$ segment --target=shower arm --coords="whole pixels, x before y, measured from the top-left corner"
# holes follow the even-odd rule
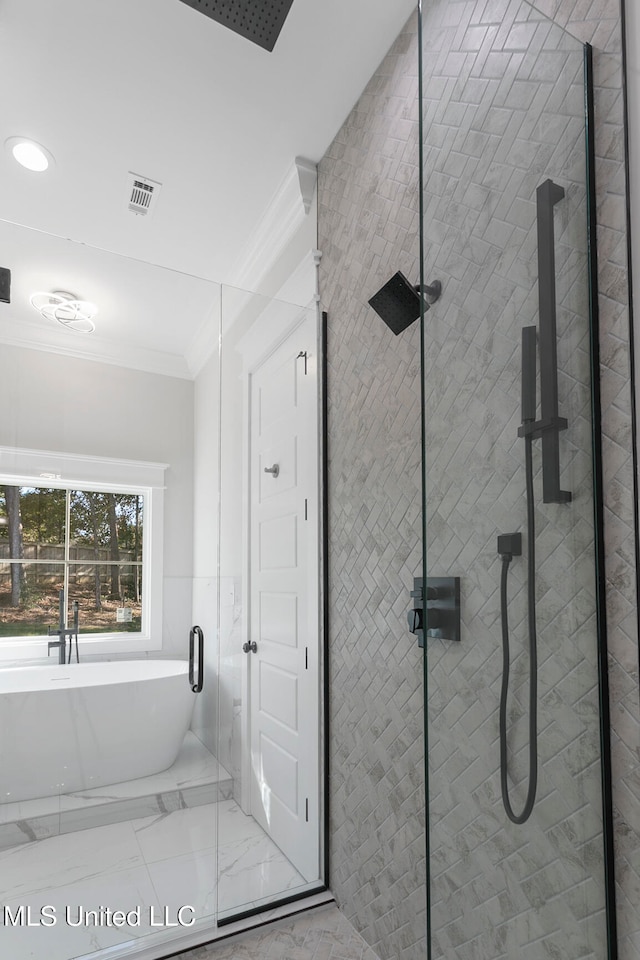
[[[541,420],[535,421],[535,337],[523,338],[522,370],[523,376],[523,424],[518,430],[519,437],[542,438],[543,503],[566,503],[572,500],[571,492],[560,489],[559,432],[567,428],[569,422],[558,414],[558,390],[554,229],[554,206],[566,195],[563,188],[548,179],[537,188],[537,219],[540,375]]]
[[[440,298],[442,290],[442,285],[439,280],[435,280],[430,285],[422,284],[418,284],[414,286],[415,292],[425,294],[428,300],[425,304],[425,309],[429,309],[430,305]]]

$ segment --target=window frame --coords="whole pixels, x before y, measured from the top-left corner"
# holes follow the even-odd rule
[[[135,495],[143,496],[142,593],[142,630],[138,633],[83,634],[80,623],[80,651],[85,657],[152,652],[162,649],[163,600],[164,476],[168,464],[16,448],[0,447],[0,484]],[[0,662],[46,658],[49,636],[9,637],[0,638]]]

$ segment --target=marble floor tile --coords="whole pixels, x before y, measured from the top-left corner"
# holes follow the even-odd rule
[[[54,890],[59,887],[144,864],[132,825],[127,822],[106,826],[102,826],[72,834],[61,835],[18,846],[0,853],[0,903],[17,897]]]
[[[169,813],[133,820],[132,825],[142,854],[147,864],[212,849],[216,846],[217,824],[217,803],[182,809]]]
[[[15,911],[29,907],[37,920],[44,905],[56,908],[58,921],[54,926],[0,926],[0,957],[15,960],[67,960],[144,935],[162,937],[164,916],[175,921],[179,908],[191,906],[196,924],[210,922],[214,917],[261,906],[284,893],[306,886],[303,879],[259,826],[232,801],[223,801],[65,834],[25,844],[0,854],[0,902]],[[100,906],[127,912],[140,909],[140,921],[120,927],[108,924],[72,926],[63,919],[67,906],[76,920],[78,907],[96,911]],[[218,834],[223,842],[216,847]]]
[[[253,837],[259,838],[264,836],[264,832],[253,817],[244,813],[238,804],[231,800],[217,803],[217,814],[219,846],[246,841]]]
[[[232,780],[227,772],[194,734],[188,731],[177,760],[169,769],[157,775],[76,793],[13,803],[0,804],[0,850],[5,850],[19,844],[39,839],[148,816],[157,816],[173,810],[213,803],[232,794]]]
[[[218,851],[219,865],[218,909],[222,913],[250,908],[296,888],[305,886],[305,881],[275,844],[261,830],[261,836],[251,835],[244,839],[220,846]]]
[[[43,925],[35,926],[0,924],[0,941],[2,956],[17,960],[66,960],[152,933],[150,908],[155,909],[154,918],[160,916],[158,901],[146,867],[142,865],[104,875],[85,878],[78,882],[47,890],[44,895],[35,893],[5,902],[3,906],[11,910],[14,918],[20,906],[31,909],[30,917],[34,924],[42,917]],[[105,923],[86,925],[87,911],[98,910],[107,905],[113,910],[136,911],[135,915],[130,914],[123,926],[111,926]],[[52,914],[55,910],[55,925],[48,925]],[[42,916],[40,911],[46,906],[47,910]]]
[[[206,850],[148,864],[149,874],[155,890],[157,901],[173,915],[182,907],[188,905],[193,907],[195,919],[201,922],[208,918],[214,918],[217,910],[217,860],[215,847]]]
[[[6,802],[0,803],[0,824],[29,819],[45,817],[60,813],[60,796],[55,796],[16,802]]]

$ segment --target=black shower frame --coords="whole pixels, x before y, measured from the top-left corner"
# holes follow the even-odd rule
[[[596,574],[596,606],[600,720],[601,768],[603,815],[603,834],[607,939],[607,960],[617,960],[618,954],[612,773],[611,731],[608,660],[604,521],[604,493],[602,439],[602,413],[600,383],[600,345],[596,194],[594,78],[593,71],[593,48],[587,42],[584,47],[586,157],[587,161],[587,203],[590,341],[594,527]]]
[[[320,506],[320,582],[319,586],[321,598],[320,625],[321,669],[322,687],[321,694],[322,714],[320,725],[323,769],[321,798],[323,807],[322,816],[322,879],[314,886],[297,893],[280,897],[266,904],[233,914],[217,921],[218,929],[291,904],[302,902],[301,910],[293,910],[288,916],[310,908],[304,906],[304,901],[317,894],[329,892],[329,753],[329,601],[328,594],[329,578],[328,555],[328,359],[327,347],[328,333],[328,314],[324,310],[320,316],[320,327],[318,333],[318,343],[320,382]],[[252,925],[251,929],[256,929],[274,921],[267,920],[260,924]],[[206,943],[216,943],[225,938],[219,937]]]

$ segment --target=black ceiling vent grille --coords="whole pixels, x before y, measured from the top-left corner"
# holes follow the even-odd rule
[[[274,47],[294,0],[183,0],[181,1],[270,52]]]

